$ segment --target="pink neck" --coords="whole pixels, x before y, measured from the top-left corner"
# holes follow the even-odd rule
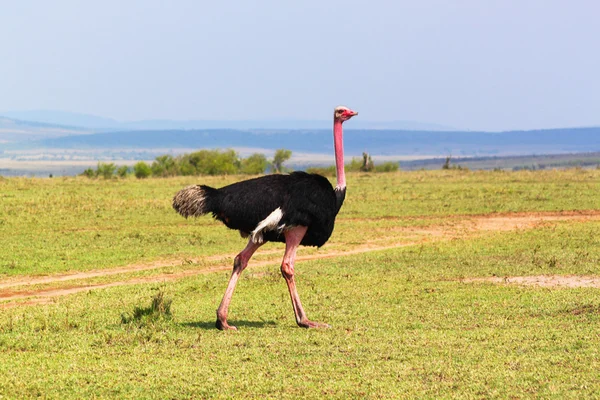
[[[333,130],[334,136],[335,162],[336,162],[337,188],[342,189],[346,187],[346,183],[345,176],[344,166],[343,133],[342,122],[336,119],[334,122],[334,126]]]

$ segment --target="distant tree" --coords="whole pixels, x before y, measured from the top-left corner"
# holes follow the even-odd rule
[[[366,152],[363,152],[363,162],[361,167],[361,171],[366,172],[373,170],[374,167],[373,162],[370,155]]]
[[[157,157],[151,166],[152,175],[156,177],[161,177],[174,176],[178,174],[177,167],[176,163],[174,159],[171,155],[163,155]]]
[[[126,177],[129,172],[129,167],[125,165],[121,166],[117,169],[117,175],[122,178]]]
[[[101,176],[106,179],[111,179],[114,175],[117,167],[116,167],[114,163],[103,163],[99,162],[98,164],[97,171],[97,176]]]
[[[241,161],[238,154],[233,150],[229,149],[224,151],[216,150],[203,150],[179,156],[175,160],[180,175],[222,175],[240,173]]]
[[[97,176],[96,171],[92,168],[88,168],[83,171],[82,175],[87,177],[89,178],[93,178]]]
[[[213,175],[230,174],[234,174],[239,172],[241,165],[241,161],[238,154],[232,149],[221,152],[215,150],[215,157],[213,165],[211,165],[211,169],[209,169],[208,174]]]
[[[268,165],[267,159],[264,154],[255,153],[250,156],[242,160],[241,163],[240,172],[244,174],[250,174],[255,175],[264,173]]]
[[[327,176],[335,177],[336,175],[336,169],[335,165],[330,165],[332,166],[324,167],[310,167],[306,169],[307,174],[308,173],[315,173],[320,175]]]
[[[275,173],[281,173],[283,169],[283,165],[282,164],[286,161],[290,159],[292,152],[291,150],[283,149],[278,149],[275,153],[273,161],[273,168]]]
[[[385,162],[383,163],[375,166],[375,171],[378,172],[393,172],[398,171],[399,167],[399,163],[395,162]]]
[[[196,166],[198,173],[208,175],[234,174],[239,171],[240,163],[239,157],[237,153],[231,149],[226,151],[212,150],[203,150],[191,154],[192,160]]]
[[[349,172],[356,172],[361,171],[362,166],[363,164],[361,160],[353,157],[350,163],[349,164],[345,164],[345,170]]]
[[[150,176],[152,172],[150,166],[146,163],[144,161],[140,161],[133,166],[134,175],[138,178],[141,179],[146,178]]]
[[[193,159],[192,155],[188,154],[177,156],[176,161],[180,175],[188,176],[189,175],[198,175],[199,173],[197,169],[197,164],[195,163],[195,159]]]
[[[450,166],[451,156],[447,156],[443,165],[442,164],[442,169],[450,169]]]

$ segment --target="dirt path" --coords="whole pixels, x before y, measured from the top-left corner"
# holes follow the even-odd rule
[[[395,234],[378,240],[394,240],[394,236],[402,235],[409,237],[403,241],[379,246],[375,242],[362,244],[342,251],[331,251],[297,257],[298,261],[332,258],[415,245],[434,241],[472,237],[485,232],[497,232],[530,229],[563,221],[576,221],[583,222],[600,220],[600,210],[587,211],[496,214],[473,216],[451,216],[444,224],[421,227],[401,227],[393,229],[390,233]],[[144,264],[137,264],[124,267],[67,274],[38,277],[21,277],[0,281],[0,309],[17,305],[46,303],[55,297],[96,289],[144,283],[170,281],[190,276],[230,270],[231,264],[214,266],[207,268],[194,268],[175,273],[160,273],[150,276],[116,280],[106,283],[93,284],[84,282],[68,286],[28,289],[33,285],[48,285],[70,281],[80,281],[100,277],[106,277],[151,270],[203,261],[216,261],[233,258],[236,254],[226,254],[196,259],[173,259]],[[575,276],[538,276],[534,277],[490,278],[466,279],[462,282],[475,282],[514,283],[524,285],[577,287],[600,287],[600,278]],[[282,251],[270,250],[256,253],[260,256],[273,256],[266,260],[251,262],[251,267],[279,264]],[[26,302],[15,302],[15,300],[30,299]]]
[[[38,304],[50,302],[50,298],[77,293],[94,289],[102,289],[117,286],[156,282],[166,282],[180,279],[186,277],[231,270],[231,264],[199,269],[190,269],[175,273],[163,273],[150,276],[97,284],[81,284],[58,288],[52,288],[28,290],[21,288],[25,285],[43,284],[103,276],[109,276],[122,273],[142,271],[175,265],[162,263],[140,266],[132,266],[121,268],[118,273],[113,270],[100,270],[91,272],[57,276],[54,281],[52,276],[42,278],[32,279],[26,283],[23,279],[2,283],[0,287],[5,289],[0,292],[0,301],[9,300],[0,304],[0,308],[6,308],[24,304]],[[414,245],[418,243],[399,243],[388,246],[365,246],[342,252],[334,251],[326,253],[302,256],[298,256],[296,260],[300,262],[310,260],[331,258]],[[256,267],[279,264],[280,259],[272,259],[268,260],[251,262],[250,267]],[[36,298],[24,303],[9,302],[33,297]],[[17,290],[10,290],[9,287],[22,287]],[[236,255],[231,255],[231,260]]]
[[[550,287],[555,287],[574,288],[585,287],[600,288],[600,277],[569,275],[538,275],[536,276],[495,277],[462,279],[461,282],[468,283],[482,283],[509,284],[527,286]]]

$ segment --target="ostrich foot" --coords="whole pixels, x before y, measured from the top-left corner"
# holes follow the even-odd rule
[[[222,321],[218,319],[217,320],[215,325],[217,329],[222,330],[237,330],[237,327],[228,324],[226,320]]]
[[[305,328],[332,328],[329,324],[311,321],[309,320],[306,320],[298,322],[298,326]]]

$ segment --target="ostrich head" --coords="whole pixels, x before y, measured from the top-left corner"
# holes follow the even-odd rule
[[[353,117],[353,116],[358,115],[358,112],[353,111],[350,109],[344,106],[339,106],[335,108],[334,113],[334,120],[342,122],[346,121]]]

